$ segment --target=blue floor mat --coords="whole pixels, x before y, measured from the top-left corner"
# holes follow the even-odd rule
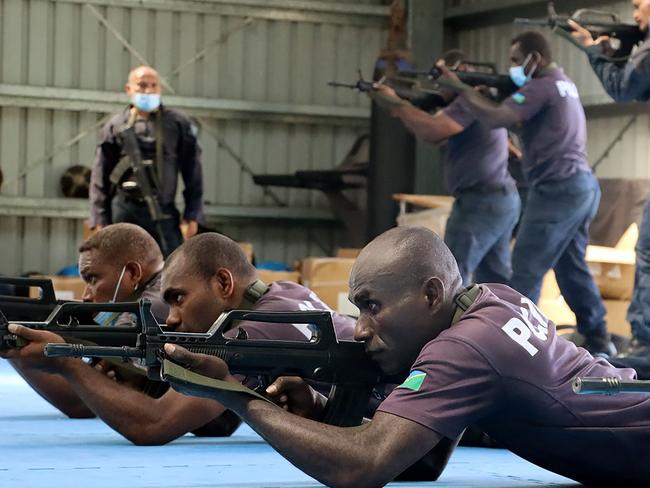
[[[321,485],[288,463],[248,427],[243,425],[231,438],[198,438],[188,435],[163,447],[135,447],[98,420],[69,420],[35,394],[4,360],[0,361],[0,488],[91,486],[95,488],[186,487],[313,487]],[[441,479],[435,483],[435,487],[476,487],[487,488],[506,487],[577,486],[567,479],[537,467],[504,450],[460,448],[454,454]],[[391,483],[399,487],[431,486],[431,483]]]

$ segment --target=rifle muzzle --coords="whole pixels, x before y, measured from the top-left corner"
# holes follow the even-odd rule
[[[125,360],[133,358],[141,358],[143,354],[140,348],[126,346],[118,347],[102,347],[86,346],[79,344],[66,344],[50,343],[45,346],[45,356],[50,357],[86,357],[121,358]]]
[[[572,386],[575,393],[580,394],[595,394],[614,395],[622,393],[641,393],[650,394],[650,381],[632,380],[634,381],[625,381],[615,377],[584,377],[575,379]]]

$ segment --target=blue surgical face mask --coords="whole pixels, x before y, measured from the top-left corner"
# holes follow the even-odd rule
[[[537,66],[535,65],[527,75],[525,72],[525,67],[528,63],[532,56],[532,53],[527,56],[522,65],[514,66],[510,67],[509,71],[510,77],[513,82],[516,86],[521,87],[525,85],[532,77],[535,71]]]
[[[117,320],[121,315],[114,312],[102,311],[95,315],[94,320],[97,324],[104,326],[110,326],[114,325]],[[126,264],[122,269],[119,276],[114,292],[112,299],[109,303],[115,303],[126,269]]]
[[[143,112],[152,112],[156,110],[160,106],[161,98],[160,94],[154,93],[147,94],[141,93],[134,93],[131,98],[132,104],[139,110]]]

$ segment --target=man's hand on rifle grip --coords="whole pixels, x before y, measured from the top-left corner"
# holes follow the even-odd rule
[[[268,398],[279,406],[288,411],[297,415],[314,420],[320,420],[322,416],[327,400],[324,396],[309,386],[302,378],[294,376],[284,376],[278,378],[270,385],[266,389],[266,393]]]
[[[196,353],[192,353],[183,347],[173,344],[165,344],[164,349],[166,356],[171,360],[198,374],[211,378],[239,383],[236,378],[231,375],[227,364],[221,359],[215,356]]]
[[[9,324],[7,328],[8,332],[28,341],[24,346],[0,351],[0,357],[11,360],[20,362],[21,367],[26,370],[36,370],[54,374],[60,372],[65,365],[72,359],[68,358],[47,358],[44,354],[45,345],[49,343],[65,343],[64,339],[60,336],[49,331],[31,329],[22,325],[16,324]]]
[[[609,36],[600,36],[594,40],[590,31],[586,29],[579,24],[573,20],[569,19],[568,23],[572,28],[574,30],[570,33],[572,37],[579,41],[585,47],[589,47],[593,45],[597,45],[609,41]]]

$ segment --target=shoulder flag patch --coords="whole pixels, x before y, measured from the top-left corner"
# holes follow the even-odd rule
[[[525,102],[526,98],[522,93],[518,92],[516,94],[515,92],[512,96],[513,101],[518,104],[522,104]]]
[[[425,372],[418,370],[412,370],[406,380],[400,385],[396,388],[404,388],[409,389],[413,391],[419,391],[423,383],[426,376]]]

